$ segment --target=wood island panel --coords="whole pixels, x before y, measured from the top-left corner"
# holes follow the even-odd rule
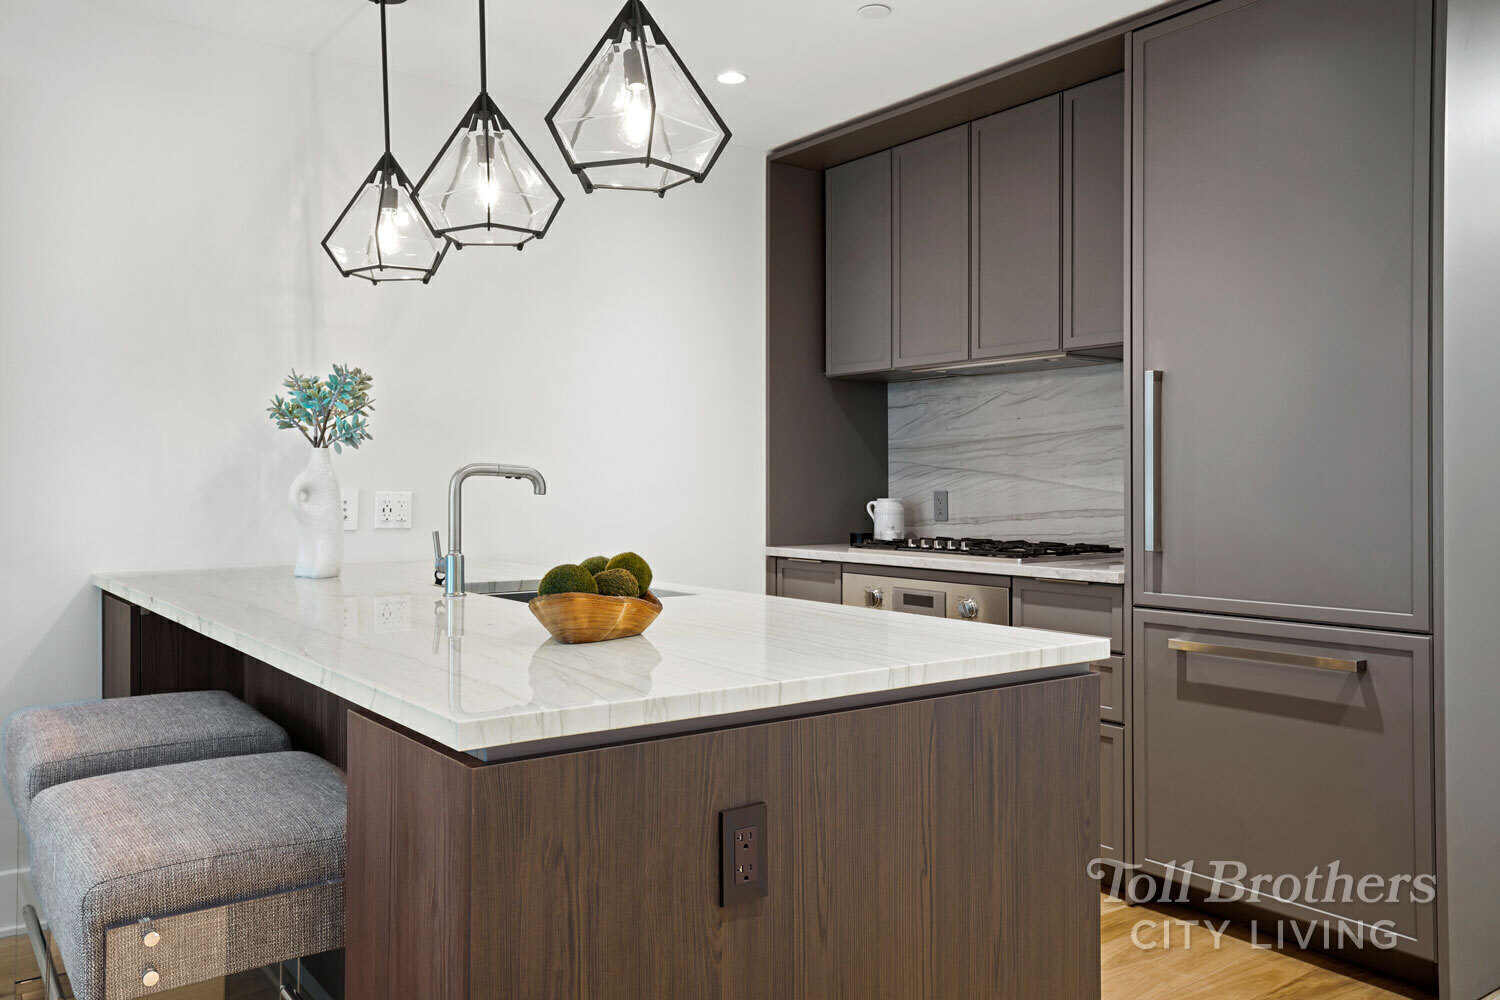
[[[425,997],[697,998],[1048,997],[1090,998],[1099,996],[1098,888],[1086,873],[1098,840],[1097,679],[1092,674],[490,765],[440,748],[358,712],[350,718],[349,995],[374,998]],[[739,906],[719,907],[719,811],[758,802],[768,805],[761,852],[770,894]]]

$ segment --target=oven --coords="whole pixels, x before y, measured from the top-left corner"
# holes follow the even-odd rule
[[[980,585],[851,573],[846,570],[843,576],[842,603],[847,606],[867,607],[914,614],[1008,625],[1010,621],[1010,592],[1008,586]]]

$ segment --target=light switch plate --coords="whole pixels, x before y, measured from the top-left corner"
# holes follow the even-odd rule
[[[411,529],[412,493],[400,491],[376,491],[374,495],[375,513],[375,528],[380,529]]]
[[[358,511],[359,489],[342,489],[341,494],[343,526],[343,531],[356,531],[358,527]]]

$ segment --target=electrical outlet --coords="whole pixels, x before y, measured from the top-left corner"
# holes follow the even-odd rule
[[[721,839],[721,905],[725,907],[755,900],[768,894],[765,839],[767,828],[767,807],[763,802],[720,813]]]
[[[374,598],[374,631],[381,633],[388,633],[408,631],[411,627],[411,604],[409,595],[382,596]]]
[[[343,489],[341,494],[343,527],[343,531],[356,531],[358,527],[358,511],[359,489]]]
[[[934,517],[937,522],[947,522],[949,519],[949,495],[947,490],[934,491]]]
[[[375,510],[375,528],[380,529],[411,529],[412,497],[411,492],[393,491],[377,491],[374,496]]]

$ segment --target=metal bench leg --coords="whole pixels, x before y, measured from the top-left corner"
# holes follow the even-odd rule
[[[62,1000],[63,995],[59,981],[36,910],[32,905],[26,904],[21,912],[40,973],[46,988],[46,1000]]]

